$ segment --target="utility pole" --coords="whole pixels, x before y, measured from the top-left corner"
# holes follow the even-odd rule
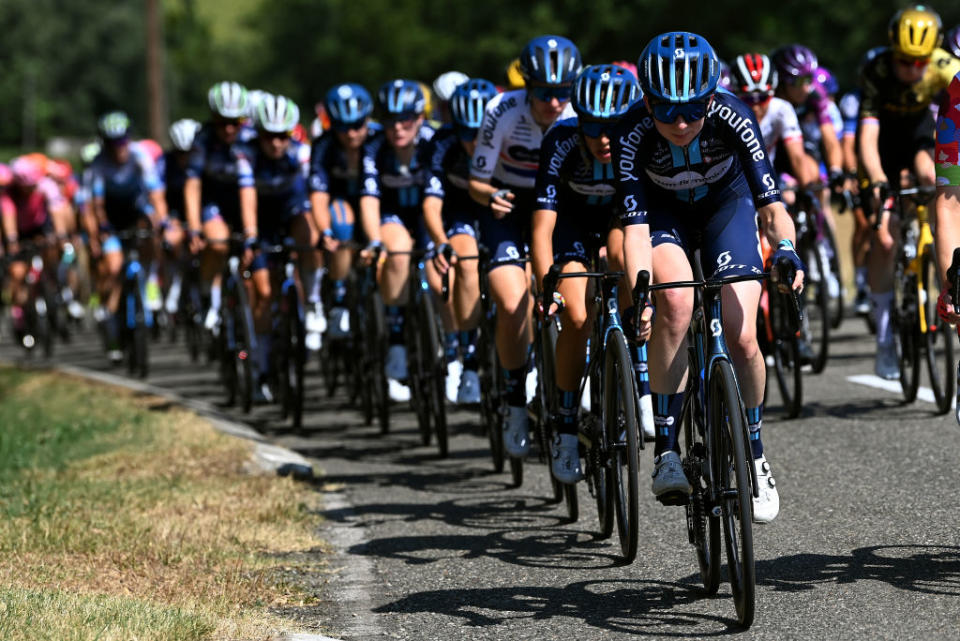
[[[158,0],[146,0],[146,65],[148,96],[149,129],[151,138],[163,144],[166,142],[166,101],[164,75],[164,49],[162,35],[162,27],[158,12]]]

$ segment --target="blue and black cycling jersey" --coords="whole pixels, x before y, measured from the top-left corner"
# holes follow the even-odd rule
[[[309,211],[310,207],[306,182],[306,148],[299,142],[291,140],[286,153],[278,159],[271,158],[262,152],[256,144],[238,159],[238,176],[241,184],[254,184],[257,194],[257,213],[258,229],[260,237],[271,242],[280,242],[287,234],[290,218]]]
[[[230,145],[224,143],[217,137],[212,124],[207,124],[197,133],[186,172],[187,178],[199,178],[202,182],[201,206],[204,210],[203,220],[210,218],[207,212],[212,205],[218,210],[211,215],[218,215],[230,224],[238,224],[240,220],[239,190],[237,160],[239,155],[250,153],[247,145],[242,140],[249,140],[250,133],[247,129]]]
[[[379,198],[381,222],[400,222],[417,238],[422,236],[422,200],[426,183],[429,159],[426,155],[427,144],[434,134],[434,130],[424,123],[414,140],[415,150],[409,164],[404,164],[399,161],[393,148],[384,137],[378,137],[365,144],[362,158],[363,179],[361,195]]]
[[[469,190],[470,169],[472,157],[464,148],[454,127],[448,124],[439,130],[425,148],[425,157],[429,158],[428,172],[424,194],[428,196],[434,196],[443,200],[442,215],[445,229],[449,230],[462,229],[462,224],[474,228],[478,218],[485,209],[470,197]]]
[[[747,192],[756,208],[780,201],[781,196],[757,121],[750,107],[731,94],[716,93],[707,110],[702,130],[686,147],[678,147],[657,133],[652,116],[642,101],[621,119],[612,135],[611,149],[623,225],[645,224],[653,206],[669,206],[673,215],[687,223],[702,223],[716,212],[721,203],[730,197],[730,190]]]
[[[150,214],[152,210],[149,204],[149,193],[162,188],[155,163],[146,151],[135,141],[129,145],[129,153],[125,162],[117,163],[104,151],[99,154],[84,173],[85,188],[90,197],[103,199],[106,216],[110,224],[117,229],[124,229],[135,224],[141,216]]]
[[[308,184],[310,193],[324,192],[329,194],[331,201],[341,199],[347,201],[357,212],[362,181],[362,167],[358,166],[354,171],[349,165],[347,154],[340,144],[336,134],[333,130],[329,130],[314,140],[311,147],[309,180]],[[368,127],[368,136],[365,145],[381,135],[382,129],[371,124]]]
[[[185,215],[184,188],[187,176],[186,168],[181,166],[178,160],[178,154],[183,153],[173,150],[166,150],[157,163],[158,172],[165,189],[165,197],[169,217],[183,221]]]

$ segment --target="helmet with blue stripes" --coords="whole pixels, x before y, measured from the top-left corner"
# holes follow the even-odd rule
[[[581,69],[581,59],[579,51],[572,41],[564,37],[552,35],[544,35],[535,38],[528,43],[521,53],[519,60],[519,69],[527,84],[534,83],[553,85],[562,85],[572,83]]]
[[[651,100],[678,103],[703,100],[713,94],[717,87],[720,74],[719,60],[712,46],[701,36],[688,32],[675,31],[663,33],[653,38],[646,46],[638,61],[639,79],[642,90]]]
[[[481,125],[485,108],[490,100],[499,93],[494,84],[486,80],[475,78],[460,85],[455,89],[450,99],[450,108],[452,117],[455,124],[463,128],[478,129]]]
[[[618,65],[608,64],[587,66],[576,78],[573,90],[572,105],[579,116],[599,120],[616,120],[629,110],[641,95],[638,81],[630,71]]]
[[[426,102],[422,89],[417,81],[402,79],[396,79],[383,84],[377,92],[377,106],[383,113],[384,117],[390,118],[403,117],[414,117],[424,114]]]
[[[370,116],[373,110],[373,102],[369,93],[363,86],[353,83],[336,85],[327,92],[324,101],[327,112],[333,122],[339,124],[353,124],[361,122]]]

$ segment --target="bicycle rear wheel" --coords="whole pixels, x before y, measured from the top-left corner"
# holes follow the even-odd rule
[[[894,323],[894,335],[898,343],[899,376],[906,403],[915,402],[918,393],[920,372],[920,347],[922,339],[919,324],[918,278],[916,274],[906,274],[899,278],[895,276],[894,291],[894,308],[891,317]]]
[[[604,359],[603,424],[607,442],[611,445],[610,470],[619,539],[624,563],[631,563],[636,557],[639,534],[639,495],[638,426],[636,408],[636,395],[633,365],[622,332],[613,328],[607,336]]]
[[[829,309],[830,329],[838,329],[843,320],[844,305],[843,294],[843,274],[835,234],[831,226],[824,221],[822,232],[823,236],[818,245],[821,249],[821,255],[824,259],[824,265],[827,270],[828,278],[833,279],[836,284],[831,286],[828,280],[828,291],[836,286],[837,291],[829,293]]]
[[[804,317],[801,330],[803,336],[808,343],[813,354],[811,365],[814,373],[821,373],[825,367],[828,355],[831,320],[829,285],[829,266],[823,261],[823,254],[817,243],[805,243],[801,254],[810,276],[805,284],[803,292],[803,303]]]
[[[441,341],[439,319],[435,311],[432,292],[428,290],[422,293],[421,317],[420,324],[423,335],[423,368],[425,376],[425,391],[430,410],[440,456],[444,458],[448,456],[449,446],[445,401],[445,379],[446,373],[445,356]]]
[[[789,331],[783,299],[774,290],[769,297],[771,323],[773,327],[773,340],[772,347],[775,375],[787,416],[793,418],[798,417],[802,409],[803,397],[803,386],[798,337]]]
[[[946,323],[942,323],[937,315],[937,301],[940,290],[940,281],[935,259],[932,252],[925,252],[922,261],[922,285],[921,296],[926,327],[924,334],[924,347],[930,383],[934,396],[938,414],[945,414],[950,411],[956,390],[954,343],[955,330]]]
[[[479,373],[481,393],[481,416],[489,441],[495,473],[503,473],[505,457],[503,438],[502,389],[502,382],[496,352],[495,344],[492,338],[492,326],[488,323],[483,323],[478,340],[478,356],[481,360]]]
[[[730,582],[739,624],[745,628],[751,625],[754,617],[755,599],[755,567],[752,530],[752,503],[753,487],[750,467],[753,462],[746,444],[746,419],[732,367],[728,361],[720,360],[715,363],[711,372],[709,405],[711,430],[713,439],[712,458],[715,493],[720,503]]]
[[[304,386],[304,374],[306,354],[305,339],[305,326],[303,320],[303,310],[298,290],[294,282],[290,281],[287,285],[285,295],[285,309],[283,315],[284,321],[288,324],[286,349],[288,354],[287,365],[288,369],[287,380],[289,391],[287,398],[289,405],[289,411],[292,417],[292,424],[295,429],[301,429],[305,393]]]

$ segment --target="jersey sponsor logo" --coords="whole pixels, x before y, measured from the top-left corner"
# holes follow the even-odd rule
[[[623,199],[624,207],[625,211],[629,212],[633,212],[637,207],[637,201],[633,195],[628,195]]]
[[[682,171],[671,176],[664,176],[648,170],[647,175],[654,184],[662,188],[674,191],[698,187],[717,182],[722,179],[733,163],[733,157],[729,157],[718,164],[708,168],[705,174],[695,171]]]
[[[496,107],[486,113],[486,125],[481,133],[481,144],[491,149],[494,148],[492,142],[497,125],[501,117],[509,110],[517,106],[516,97],[511,97],[502,100]]]
[[[764,185],[768,190],[772,190],[776,189],[776,183],[773,177],[769,173],[765,173],[762,178],[762,181]]]
[[[606,184],[586,184],[571,182],[570,181],[569,186],[572,191],[579,194],[589,196],[599,196],[603,197],[615,195],[616,191],[614,186]]]
[[[722,104],[715,100],[710,105],[708,113],[709,118],[716,116],[722,121],[729,125],[745,145],[754,162],[759,162],[766,157],[764,147],[749,118],[736,113],[730,106]]]
[[[728,264],[731,260],[731,251],[727,250],[718,255],[717,259],[717,263],[718,267],[722,267]]]
[[[639,182],[636,172],[638,166],[637,155],[639,147],[643,140],[644,134],[654,126],[651,118],[647,117],[642,120],[630,131],[619,139],[620,151],[618,163],[619,176],[620,182]]]
[[[553,176],[559,176],[561,168],[570,151],[577,146],[577,137],[573,136],[559,141],[555,147],[555,152],[550,156],[548,167],[548,173]]]
[[[514,160],[518,162],[527,163],[537,166],[539,162],[539,149],[532,149],[518,145],[513,145],[507,148],[507,154]]]
[[[711,331],[711,335],[715,337],[720,336],[722,332],[722,328],[721,321],[716,318],[711,319],[710,325]]]

